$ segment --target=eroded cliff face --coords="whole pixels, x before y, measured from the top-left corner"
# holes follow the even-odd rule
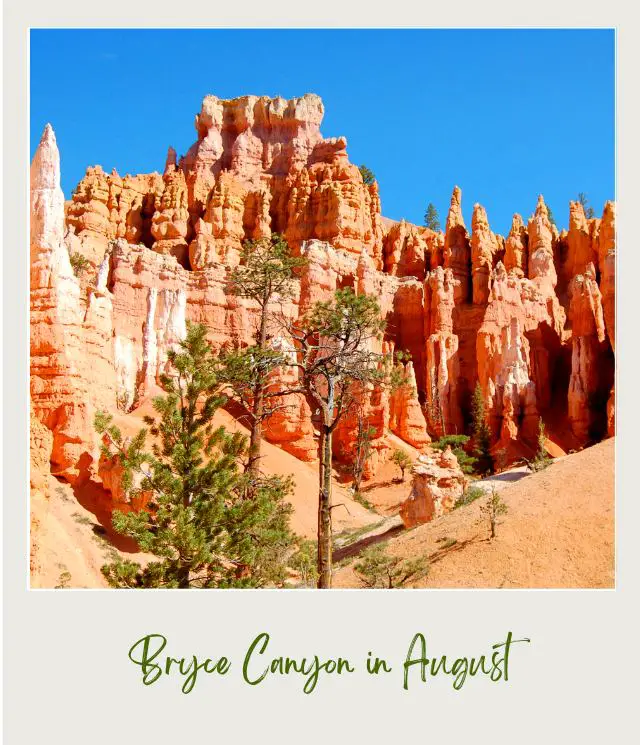
[[[57,476],[70,480],[99,478],[98,447],[92,424],[96,409],[127,412],[156,390],[170,350],[185,334],[187,320],[206,324],[213,347],[254,341],[257,308],[227,291],[227,275],[238,262],[243,241],[280,233],[308,262],[284,311],[294,317],[343,286],[377,297],[387,322],[384,350],[409,350],[413,362],[405,368],[406,385],[396,393],[374,387],[362,391],[362,407],[374,432],[366,476],[372,475],[390,452],[390,432],[419,449],[427,447],[431,436],[464,432],[469,422],[470,395],[479,380],[486,402],[495,450],[510,458],[534,448],[540,416],[563,446],[580,447],[613,432],[615,321],[615,206],[608,201],[601,219],[587,219],[579,203],[570,204],[570,228],[560,236],[552,225],[542,196],[527,223],[517,213],[506,240],[491,231],[489,217],[481,205],[475,205],[470,234],[462,217],[462,190],[454,188],[445,233],[382,218],[377,184],[365,185],[357,167],[348,161],[345,138],[324,139],[320,132],[324,104],[315,94],[289,100],[249,96],[226,101],[207,95],[195,120],[197,140],[182,158],[169,148],[163,172],[123,177],[90,167],[66,207],[60,187],[60,160],[52,128],[46,128],[31,167],[31,392],[34,421],[38,422],[38,470],[44,456]],[[302,460],[315,459],[317,445],[311,403],[295,393],[288,409],[268,421],[264,435]],[[348,415],[335,432],[335,459],[348,463],[353,451],[357,421]],[[91,264],[79,280],[73,273],[69,255],[78,252]],[[290,386],[294,372],[284,368],[273,375],[272,386]]]

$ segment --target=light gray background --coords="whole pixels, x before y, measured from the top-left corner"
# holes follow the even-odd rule
[[[384,12],[360,3],[331,0],[312,5],[289,2],[177,3],[171,15],[156,2],[110,0],[106,10],[89,2],[5,2],[4,54],[4,442],[5,734],[7,743],[102,744],[145,742],[308,743],[466,741],[501,743],[630,742],[635,729],[637,681],[638,533],[640,529],[636,469],[638,458],[638,285],[640,281],[638,225],[638,25],[622,3],[538,2],[523,9],[510,2],[458,2],[435,8],[396,0]],[[617,536],[617,589],[613,591],[482,591],[328,592],[212,591],[208,592],[28,591],[28,27],[109,26],[360,26],[364,22],[379,26],[573,26],[579,24],[618,28],[618,349]],[[533,642],[513,648],[509,684],[471,678],[456,694],[446,678],[420,684],[414,671],[411,691],[403,692],[401,665],[414,632],[426,633],[431,654],[478,655],[510,631]],[[303,695],[298,678],[273,678],[254,688],[241,683],[240,666],[247,644],[262,630],[270,632],[272,654],[346,656],[359,667],[354,675],[322,679],[313,695]],[[234,664],[227,678],[203,677],[189,696],[180,693],[178,679],[165,679],[145,689],[126,653],[135,639],[152,632],[165,634],[173,655],[228,656]],[[151,78],[144,98],[152,122],[170,102],[170,93]],[[395,663],[393,673],[376,679],[363,673],[369,649]],[[546,111],[544,89],[523,116],[562,116],[562,111]],[[322,65],[318,50],[302,50],[296,64]],[[404,107],[389,91],[381,91],[380,105]],[[82,96],[100,95],[100,79],[93,91],[78,91],[78,116],[82,116]],[[398,158],[409,157],[398,131]],[[567,81],[566,106],[572,106],[571,81]],[[121,73],[134,75],[138,59]],[[593,107],[598,106],[598,90],[593,90]]]

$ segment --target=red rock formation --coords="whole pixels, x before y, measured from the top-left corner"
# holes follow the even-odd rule
[[[421,449],[431,441],[427,431],[427,424],[419,401],[415,375],[412,362],[408,362],[402,370],[403,384],[391,395],[390,406],[390,429],[403,440],[417,449]]]
[[[605,322],[607,334],[613,350],[615,351],[615,274],[616,244],[615,205],[612,201],[608,201],[605,205],[598,235],[597,248],[597,264],[600,274],[600,285]]]
[[[324,109],[317,95],[288,100],[251,96],[225,101],[207,95],[196,118],[197,141],[181,159],[170,149],[163,176],[157,173],[121,177],[97,167],[88,169],[65,211],[59,184],[59,159],[52,130],[47,129],[32,165],[31,285],[32,335],[31,385],[34,420],[47,428],[52,440],[42,439],[54,472],[71,480],[97,469],[97,447],[92,422],[95,409],[128,410],[156,387],[171,348],[183,337],[189,320],[206,324],[213,348],[255,342],[256,305],[228,293],[228,273],[238,262],[243,241],[280,233],[308,261],[283,312],[293,318],[343,286],[377,297],[387,324],[384,346],[377,351],[409,350],[408,389],[390,397],[384,385],[363,390],[360,403],[375,434],[365,476],[373,475],[388,453],[390,430],[416,447],[425,447],[431,436],[465,432],[469,411],[469,396],[478,379],[485,397],[495,449],[515,454],[522,443],[534,444],[540,414],[587,442],[601,421],[592,411],[607,389],[610,433],[613,429],[613,353],[615,346],[615,205],[607,203],[601,220],[586,220],[581,205],[571,204],[569,232],[558,237],[541,196],[527,227],[516,214],[507,241],[491,232],[483,207],[475,205],[470,237],[462,217],[460,188],[454,189],[444,234],[382,218],[377,184],[365,185],[357,167],[348,161],[345,138],[324,139],[319,131]],[[266,437],[303,460],[315,458],[317,446],[308,402],[299,394],[291,394],[291,407],[276,414],[266,428]],[[334,448],[337,461],[352,459],[356,422],[352,411],[335,431]],[[85,255],[92,267],[78,279],[73,275],[68,253]],[[281,388],[296,382],[290,367],[276,372],[272,384]]]
[[[401,505],[400,512],[405,528],[411,528],[423,523],[428,522],[452,510],[457,499],[461,497],[466,487],[467,480],[460,468],[456,457],[448,446],[443,452],[438,452],[435,456],[420,455],[412,470],[412,489],[409,498]]]
[[[606,330],[611,348],[615,353],[615,279],[616,253],[615,204],[609,200],[605,205],[603,215],[600,223],[597,244],[598,263],[600,275],[600,287],[602,295],[602,301]],[[607,406],[607,431],[609,436],[613,436],[615,432],[615,394],[612,386]]]
[[[513,217],[511,229],[505,244],[505,258],[504,265],[508,273],[520,277],[525,276],[528,265],[527,248],[528,240],[527,231],[525,227],[521,216],[516,213]]]
[[[489,298],[490,276],[494,261],[494,255],[498,253],[499,243],[496,237],[490,230],[486,212],[481,205],[475,204],[472,219],[471,254],[472,274],[472,298],[474,304],[483,305],[487,303]]]
[[[50,457],[53,472],[72,480],[87,469],[95,455],[95,438],[93,430],[93,413],[96,407],[110,408],[115,404],[111,338],[112,317],[110,299],[101,287],[91,287],[86,297],[82,296],[79,282],[73,274],[67,248],[63,241],[64,225],[64,199],[60,186],[59,155],[53,130],[47,124],[31,167],[31,399],[35,417],[54,433]]]
[[[432,253],[437,252],[439,245],[438,235],[442,239],[441,234],[437,234],[427,228],[418,227],[403,220],[390,228],[384,238],[384,271],[389,274],[400,277],[411,276],[424,281],[425,273],[430,270]]]
[[[542,195],[540,194],[535,212],[528,224],[528,277],[532,280],[536,280],[536,284],[547,293],[552,293],[557,283],[557,273],[554,263],[553,244],[554,234],[553,229],[548,217],[548,211]]]
[[[266,421],[264,428],[265,437],[270,442],[278,444],[285,450],[304,461],[314,461],[318,453],[318,446],[314,433],[311,416],[312,412],[304,396],[298,392],[273,399],[278,407]],[[270,377],[267,392],[279,392],[299,387],[299,372],[297,368],[283,366],[274,371]],[[284,338],[273,339],[272,346],[286,355],[292,348]]]
[[[76,247],[96,268],[101,262],[110,240],[123,237],[130,243],[141,242],[150,247],[154,239],[151,234],[151,223],[156,201],[163,194],[163,179],[157,173],[120,177],[115,170],[107,176],[100,166],[88,168],[85,176],[77,186],[66,214],[66,224],[80,239]]]
[[[449,211],[447,219],[443,251],[444,267],[451,269],[455,283],[454,288],[454,298],[456,303],[463,303],[468,301],[469,297],[471,262],[469,237],[465,227],[461,206],[461,190],[456,186],[453,192]]]
[[[592,263],[586,266],[584,274],[576,274],[569,287],[570,302],[569,311],[569,318],[572,324],[572,365],[568,396],[568,416],[573,432],[582,443],[589,439],[592,416],[590,398],[596,393],[599,386],[599,344],[605,340],[605,330],[601,296],[595,277],[595,269]]]
[[[187,198],[187,189],[184,175],[181,170],[176,170],[175,159],[175,151],[170,149],[163,178],[164,187],[161,195],[156,196],[155,209],[151,224],[151,233],[155,240],[153,250],[159,253],[175,256],[179,263],[186,266],[188,250],[187,238],[189,226],[189,218]]]
[[[579,202],[570,202],[569,229],[567,237],[568,253],[564,268],[565,274],[569,277],[584,273],[589,264],[597,264],[598,260],[597,249],[594,243],[592,230],[595,220],[588,220],[585,216],[583,205]]]
[[[544,294],[548,281],[546,275],[540,276],[541,291],[535,282],[508,275],[500,262],[493,274],[491,293],[484,320],[477,337],[478,377],[487,402],[490,425],[495,436],[500,438],[499,448],[504,449],[508,445],[507,440],[515,440],[520,436],[529,441],[534,440],[537,429],[537,401],[540,396],[548,398],[550,386],[548,358],[543,354],[535,355],[531,346],[540,347],[537,331],[544,325],[548,337],[555,337],[559,346],[565,317],[555,298]]]
[[[463,428],[462,419],[456,387],[459,375],[458,338],[453,332],[453,313],[455,302],[455,295],[458,284],[452,269],[439,267],[428,275],[425,284],[425,323],[426,349],[426,407],[429,430],[440,436],[444,434],[462,433]]]

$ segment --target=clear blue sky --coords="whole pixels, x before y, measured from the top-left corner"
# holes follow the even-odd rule
[[[434,202],[444,223],[453,186],[459,184],[468,228],[474,201],[485,205],[493,231],[507,233],[513,212],[531,215],[539,192],[543,193],[561,227],[567,225],[568,201],[583,191],[599,215],[605,200],[614,198],[614,32],[605,30],[562,31],[550,30],[281,30],[35,30],[31,32],[31,155],[35,150],[46,121],[53,124],[61,152],[63,189],[68,198],[88,165],[100,164],[109,172],[114,166],[120,174],[162,171],[169,144],[182,155],[196,138],[193,120],[206,93],[226,98],[249,94],[291,97],[314,91],[323,98],[326,114],[321,128],[325,137],[346,135],[351,162],[369,165],[379,180],[384,216],[421,223],[427,202]]]

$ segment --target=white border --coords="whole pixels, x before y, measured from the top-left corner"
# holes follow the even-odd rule
[[[5,612],[6,730],[8,742],[99,743],[223,739],[230,743],[266,742],[389,742],[411,734],[417,739],[506,743],[575,742],[630,741],[636,647],[634,636],[638,597],[638,510],[635,431],[640,423],[634,371],[640,369],[635,337],[637,284],[640,280],[637,219],[638,185],[637,27],[624,3],[546,2],[524,7],[511,3],[458,1],[453,8],[421,7],[399,0],[385,10],[362,3],[326,2],[320,7],[280,2],[217,6],[206,3],[183,4],[161,17],[158,3],[111,1],[108,9],[92,10],[87,2],[46,3],[34,0],[5,4],[5,163],[4,216],[24,216],[4,223],[4,376]],[[23,114],[27,98],[26,31],[27,27],[139,26],[185,27],[192,18],[208,26],[303,27],[367,27],[454,27],[461,19],[467,27],[533,27],[617,26],[618,219],[617,418],[617,589],[613,591],[423,591],[396,593],[331,592],[141,593],[131,592],[59,593],[27,591],[22,569],[28,555],[27,531],[20,529],[28,487],[28,440],[23,436],[28,425],[28,262],[28,137]],[[531,651],[515,656],[510,685],[491,687],[477,680],[457,694],[439,682],[404,693],[399,678],[328,680],[311,696],[301,695],[297,681],[273,681],[256,689],[243,686],[237,674],[224,681],[206,680],[187,698],[169,682],[143,689],[125,655],[132,641],[148,632],[165,633],[174,653],[226,654],[236,661],[250,640],[263,629],[272,633],[274,653],[340,655],[362,659],[369,649],[399,662],[414,632],[425,631],[435,651],[475,654],[510,630],[532,638]]]

